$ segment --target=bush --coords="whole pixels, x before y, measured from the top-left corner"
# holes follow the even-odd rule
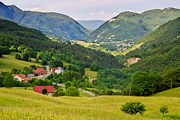
[[[65,93],[66,96],[79,96],[79,92],[77,88],[72,86],[68,88]]]
[[[43,88],[42,91],[43,94],[46,94],[47,93],[47,89],[45,88]]]
[[[129,114],[133,115],[137,115],[135,114],[140,113],[141,115],[146,111],[145,107],[147,107],[142,104],[143,103],[137,102],[128,102],[124,105],[122,105],[121,111],[122,111]]]
[[[160,111],[164,116],[164,114],[169,112],[168,109],[169,108],[165,105],[164,107],[163,105],[160,109]]]

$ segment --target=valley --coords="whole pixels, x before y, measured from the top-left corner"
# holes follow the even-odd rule
[[[77,21],[67,15],[53,12],[31,11],[22,10],[14,5],[6,5],[0,1],[0,120],[34,120],[38,119],[45,120],[125,120],[176,120],[180,119],[180,58],[180,9],[176,8],[153,9],[139,13],[128,11],[122,12],[107,21],[99,20],[83,20]],[[121,108],[130,102],[134,102],[143,104],[145,108],[144,114],[125,113]],[[91,12],[90,15],[102,15],[109,14],[102,10],[98,13]],[[140,107],[140,106],[130,106],[134,109]]]

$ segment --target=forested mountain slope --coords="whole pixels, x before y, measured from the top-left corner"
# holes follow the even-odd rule
[[[65,15],[57,13],[49,12],[51,13],[43,12],[39,12],[23,11],[15,6],[14,5],[10,6],[7,6],[0,2],[0,18],[3,19],[7,19],[15,22],[23,26],[37,29],[43,32],[43,33],[55,35],[71,39],[84,39],[89,33],[89,31],[73,19]]]
[[[180,9],[170,8],[165,8],[167,9],[159,10],[160,9],[151,10],[141,13],[142,14],[131,12],[125,12],[121,13],[115,17],[111,19],[102,25],[97,29],[90,34],[85,40],[88,42],[104,42],[123,41],[131,41],[135,42],[142,38],[150,32],[154,30],[160,26],[161,25],[167,22],[180,16]]]
[[[131,65],[127,68],[126,69],[125,71],[132,72],[139,71],[158,72],[163,72],[169,69],[170,68],[175,68],[180,67],[180,17],[177,18],[166,23],[160,26],[158,29],[151,33],[149,35],[137,42],[135,46],[140,46],[140,47],[134,50],[129,52],[125,57],[128,58],[137,57],[135,58],[140,58],[140,60],[138,63]]]
[[[30,28],[23,27],[13,22],[6,20],[1,20],[0,18],[0,48],[1,46],[3,47],[5,46],[9,48],[13,45],[17,48],[18,46],[22,46],[23,45],[31,48],[36,51],[34,52],[46,51],[57,52],[60,54],[65,54],[65,57],[71,57],[68,59],[72,61],[75,60],[88,63],[88,64],[95,63],[96,63],[105,67],[112,68],[116,67],[120,67],[120,65],[118,61],[114,56],[98,51],[86,48],[75,44],[76,45],[67,44],[58,42],[54,42],[49,39],[41,32],[37,30]]]

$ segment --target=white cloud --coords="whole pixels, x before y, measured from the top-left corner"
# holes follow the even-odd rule
[[[31,11],[44,12],[41,7],[35,7],[31,9]]]
[[[106,12],[103,10],[102,10],[98,12],[90,12],[89,15],[117,15],[117,13],[113,12],[114,13]]]

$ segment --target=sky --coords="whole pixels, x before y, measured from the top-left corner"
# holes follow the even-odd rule
[[[162,9],[170,7],[176,8],[180,9],[180,0],[0,0],[2,2],[6,5],[15,5],[22,10],[34,11],[47,12],[54,12],[63,14],[67,15],[76,20],[108,20],[122,12],[126,11],[130,11],[134,12],[141,13],[148,10],[157,9]]]

